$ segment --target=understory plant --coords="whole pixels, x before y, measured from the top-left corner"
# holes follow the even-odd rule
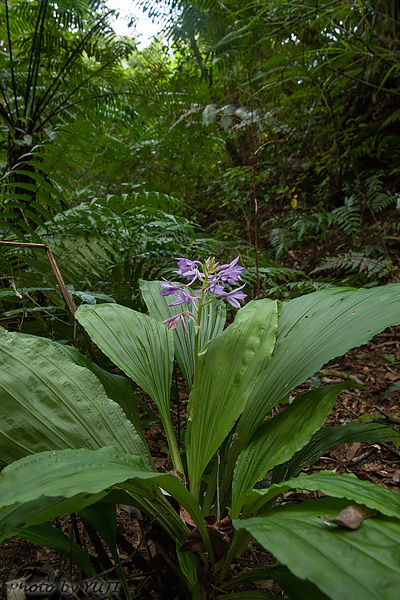
[[[400,442],[400,434],[385,425],[358,423],[322,428],[341,390],[356,385],[351,382],[323,386],[297,393],[296,389],[333,358],[362,343],[386,327],[400,323],[400,283],[372,289],[331,288],[322,290],[282,303],[265,298],[239,306],[245,300],[238,258],[223,266],[211,258],[202,263],[179,258],[177,273],[186,283],[142,281],[141,290],[149,315],[115,304],[81,305],[76,312],[77,321],[106,356],[142,389],[157,406],[173,464],[171,472],[157,472],[145,438],[128,378],[108,373],[72,347],[32,336],[0,330],[0,457],[4,468],[0,476],[0,541],[16,535],[54,548],[70,557],[90,577],[95,569],[83,549],[46,521],[75,511],[101,535],[114,561],[126,597],[130,594],[116,543],[116,504],[131,505],[157,521],[174,546],[176,585],[169,598],[269,598],[268,592],[240,588],[257,580],[274,579],[291,599],[395,599],[399,588],[400,495],[352,475],[321,471],[310,475],[303,471],[330,448],[348,442]],[[172,425],[170,397],[175,358],[189,390],[184,444]],[[241,572],[236,561],[255,540],[281,563],[264,569]],[[294,490],[319,491],[325,496],[298,503],[287,501],[287,493]],[[225,328],[226,302],[239,309],[233,322]],[[269,414],[281,402],[282,410]]]

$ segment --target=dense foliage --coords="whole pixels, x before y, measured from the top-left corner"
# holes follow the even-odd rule
[[[354,423],[328,433],[321,428],[343,385],[319,387],[299,396],[281,412],[265,421],[272,408],[332,358],[363,342],[388,325],[398,324],[400,213],[400,8],[391,0],[261,0],[239,1],[141,0],[140,5],[150,16],[162,18],[165,31],[146,48],[138,51],[133,38],[117,36],[112,28],[114,13],[104,0],[6,0],[0,4],[0,325],[0,358],[1,466],[0,538],[15,534],[57,549],[91,577],[96,571],[83,549],[52,530],[44,521],[76,511],[89,526],[98,549],[104,541],[128,598],[129,591],[115,541],[115,504],[133,505],[158,522],[167,535],[162,558],[178,579],[170,597],[269,597],[239,591],[251,578],[230,568],[253,536],[285,566],[261,570],[254,578],[273,578],[291,598],[343,598],[351,586],[351,596],[365,600],[365,580],[371,598],[382,592],[382,578],[387,576],[386,598],[392,600],[400,575],[389,551],[383,572],[373,557],[357,571],[356,565],[365,548],[382,547],[399,538],[399,504],[395,494],[329,473],[309,477],[300,471],[331,447],[349,441],[399,441],[399,434],[387,427]],[[219,272],[218,263],[243,275],[244,292],[213,287],[234,308],[248,295],[236,317],[219,305],[205,303],[202,329],[200,318],[213,273],[204,274],[210,264]],[[143,431],[148,422],[160,421],[175,475],[156,473]],[[346,503],[344,498],[382,513],[353,532],[337,530],[336,518]],[[190,257],[203,263],[204,273],[193,268],[203,287],[191,296],[174,282],[174,257]],[[180,371],[190,396],[187,414],[177,406],[189,425],[174,430],[170,412],[171,377]],[[330,496],[326,501],[285,507],[278,499],[290,489],[319,490]],[[356,571],[350,579],[342,569],[339,586],[334,577],[350,534],[359,549],[345,555]],[[116,366],[142,388],[154,405],[133,396],[129,380],[99,367]],[[183,315],[160,290],[179,290],[189,303]],[[161,487],[186,510],[183,521]],[[329,518],[323,528],[314,525],[322,510]],[[320,560],[319,546],[331,548],[332,557]],[[148,420],[139,419],[136,402],[145,409]],[[240,253],[240,266],[227,266]],[[372,289],[348,290],[343,285]],[[217,262],[203,262],[213,254]]]
[[[139,52],[131,39],[116,37],[110,26],[111,13],[102,1],[82,0],[72,8],[67,0],[56,4],[43,0],[32,2],[8,0],[1,7],[1,133],[3,239],[41,242],[54,233],[54,218],[64,212],[63,222],[81,202],[92,202],[92,212],[101,214],[110,194],[121,199],[120,211],[137,215],[137,195],[134,212],[123,194],[152,191],[172,197],[170,202],[141,199],[141,204],[194,221],[225,246],[234,243],[249,259],[247,266],[258,269],[252,278],[287,296],[338,280],[357,285],[397,280],[399,156],[399,21],[398,8],[390,0],[377,2],[304,1],[300,6],[284,0],[222,3],[176,1],[164,2],[165,37]],[[19,281],[20,287],[51,287],[46,273],[41,281]],[[15,262],[7,249],[4,274],[15,278]],[[277,260],[297,270],[276,277]],[[142,4],[151,15],[161,10],[155,1]],[[86,225],[79,233],[79,240],[97,232]],[[97,289],[97,279],[77,285]],[[69,231],[69,244],[78,237],[76,219],[73,234]],[[309,248],[297,258],[296,248]],[[51,238],[60,247],[67,240]]]

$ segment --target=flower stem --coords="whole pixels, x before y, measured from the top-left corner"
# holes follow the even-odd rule
[[[198,387],[199,379],[199,340],[203,303],[205,292],[208,287],[206,283],[203,283],[202,290],[199,299],[197,318],[197,325],[195,331],[194,354],[194,381],[190,398],[190,403],[188,409],[187,425],[185,443],[188,448],[190,441],[190,434],[195,408]],[[193,488],[192,481],[191,483],[191,491],[195,498],[198,498],[200,491],[200,482],[195,482],[195,491]]]
[[[166,435],[169,448],[174,469],[178,471],[183,474],[185,473],[183,465],[181,459],[178,445],[174,429],[173,429],[171,421],[165,419],[164,424],[165,433]]]
[[[194,380],[190,402],[189,412],[188,419],[188,428],[189,430],[193,417],[194,411],[198,385],[199,361],[199,339],[201,323],[203,305],[204,295],[204,283],[203,288],[199,299],[199,303],[197,317],[197,325],[195,329],[194,354]]]

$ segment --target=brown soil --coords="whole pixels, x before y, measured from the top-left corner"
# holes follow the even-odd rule
[[[395,392],[382,400],[383,393],[400,379],[400,327],[392,327],[376,336],[366,345],[350,351],[345,355],[330,362],[318,375],[323,383],[331,383],[350,378],[364,385],[366,389],[347,389],[340,394],[339,399],[327,422],[327,426],[366,418],[391,425],[398,428],[400,423],[400,392]],[[158,598],[167,600],[177,597],[175,584],[177,579],[172,567],[174,548],[166,545],[167,539],[156,523],[137,513],[129,514],[124,510],[118,509],[118,535],[119,547],[132,595],[135,599]],[[83,581],[82,574],[72,567],[68,560],[59,556],[54,552],[14,537],[0,544],[0,580],[2,584],[2,597],[11,600],[21,600],[25,597],[23,591],[5,586],[6,582],[24,581],[28,587],[38,581],[54,582],[54,598],[59,596],[60,583],[62,579]],[[400,493],[400,454],[392,444],[367,444],[353,443],[338,447],[326,453],[309,471],[331,469],[338,473],[355,473],[359,478],[383,485]],[[171,464],[165,450],[160,426],[155,422],[147,431],[147,438],[159,470],[168,470]],[[258,568],[274,563],[273,558],[254,545],[238,562],[237,569]],[[116,580],[116,575],[106,568],[113,564],[106,557],[102,560],[79,521],[75,526],[78,530],[82,543],[86,545],[97,567],[103,570],[107,579]],[[271,581],[259,582],[257,587],[282,596],[277,586]],[[57,521],[56,525],[71,533],[74,529],[70,516]],[[35,599],[49,597],[49,593],[39,595],[37,588],[33,587]],[[86,590],[82,597],[96,597],[91,591]],[[177,411],[172,416],[177,426]],[[292,501],[299,501],[297,496],[292,493]],[[301,391],[310,387],[305,383]],[[302,499],[310,494],[304,493]]]

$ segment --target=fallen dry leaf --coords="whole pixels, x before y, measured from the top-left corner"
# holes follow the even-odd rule
[[[321,518],[328,523],[333,523],[338,525],[349,529],[354,530],[358,529],[364,519],[369,518],[375,515],[377,511],[368,508],[362,505],[350,505],[339,513],[335,519],[331,519],[325,515]]]
[[[233,530],[232,523],[229,516],[221,520],[217,520],[214,514],[204,517],[205,525],[210,537],[211,542],[215,552],[217,559],[225,555],[228,550],[231,541],[230,534]],[[186,538],[180,550],[194,552],[205,552],[206,550],[198,529],[196,527]]]
[[[396,483],[400,483],[400,470],[396,470],[393,475],[393,482]]]
[[[362,446],[362,444],[358,442],[354,442],[346,445],[346,452],[345,456],[347,461],[352,461],[355,457]]]

